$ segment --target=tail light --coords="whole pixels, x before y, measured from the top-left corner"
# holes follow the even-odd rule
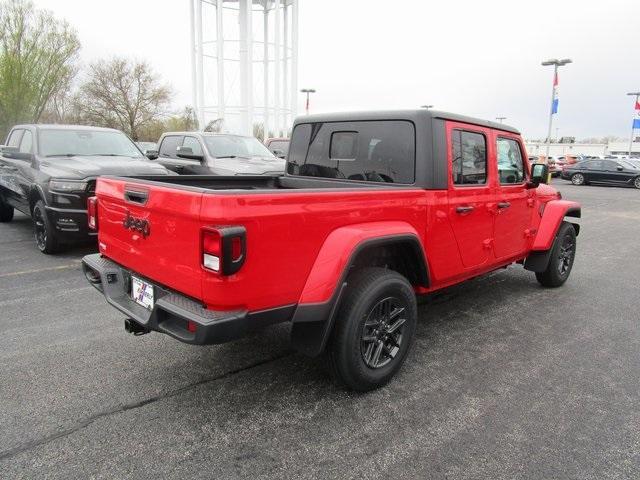
[[[234,274],[241,268],[246,258],[246,231],[244,227],[238,226],[211,227],[202,228],[202,266],[206,269],[226,276]]]
[[[88,198],[87,203],[87,208],[88,228],[92,230],[97,231],[98,227],[97,208],[97,204],[98,206],[97,199],[96,195]]]

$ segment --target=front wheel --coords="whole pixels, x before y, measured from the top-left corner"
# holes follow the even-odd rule
[[[576,250],[576,234],[573,225],[567,222],[563,222],[560,227],[552,248],[548,266],[544,272],[536,272],[536,277],[539,283],[544,286],[553,288],[558,287],[565,283],[569,276],[574,262]]]
[[[41,252],[47,254],[51,254],[56,253],[59,249],[59,245],[54,228],[46,214],[44,202],[40,199],[33,208],[32,215],[36,245]]]
[[[576,173],[571,176],[571,182],[575,185],[584,185],[585,183],[585,178],[583,174],[579,173]]]
[[[5,223],[9,222],[13,219],[14,215],[14,208],[8,204],[0,196],[0,223]]]
[[[348,282],[348,289],[339,309],[328,352],[333,375],[338,382],[356,391],[368,391],[382,386],[389,382],[401,367],[408,353],[414,335],[417,318],[417,308],[416,297],[412,287],[406,278],[396,272],[381,268],[365,268],[352,275]]]
[[[640,189],[640,176],[635,178],[634,183],[633,183],[635,188]]]

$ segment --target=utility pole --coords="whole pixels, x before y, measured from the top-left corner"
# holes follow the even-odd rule
[[[314,93],[317,91],[314,89],[302,89],[299,91],[306,94],[306,100],[305,107],[306,115],[309,115],[309,105],[310,93]]]
[[[554,65],[554,71],[552,91],[548,130],[546,154],[547,161],[549,156],[552,129],[553,115],[557,113],[558,107],[557,89],[558,85],[558,67],[563,66],[567,64],[572,63],[572,59],[564,59],[560,60],[556,59],[551,59],[541,63],[542,66],[547,66]]]
[[[495,118],[497,119],[496,120],[500,122],[500,123],[504,123],[502,122],[508,117],[500,116]]]
[[[635,98],[634,109],[640,112],[640,108],[638,108],[640,105],[640,92],[630,92],[632,93],[627,93],[627,95],[636,97]],[[632,123],[628,154],[630,159],[632,154],[633,138],[635,122],[635,117]]]

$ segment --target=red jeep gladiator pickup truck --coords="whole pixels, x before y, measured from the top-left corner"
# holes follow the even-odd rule
[[[505,125],[447,113],[422,110],[315,115],[296,119],[284,176],[98,178],[96,194],[88,203],[90,225],[98,229],[99,253],[84,257],[83,266],[88,281],[104,294],[108,302],[126,315],[125,328],[132,333],[162,332],[189,344],[214,344],[229,341],[260,327],[280,322],[291,322],[291,340],[295,349],[311,356],[326,352],[335,377],[345,386],[362,391],[382,386],[398,371],[410,347],[417,320],[416,297],[514,263],[534,272],[541,285],[554,288],[566,282],[573,264],[579,227],[564,218],[581,216],[579,204],[561,199],[560,193],[546,185],[547,165],[530,165],[519,131]]]

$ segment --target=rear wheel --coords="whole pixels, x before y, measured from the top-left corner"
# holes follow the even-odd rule
[[[9,222],[13,219],[14,215],[14,208],[8,204],[0,196],[0,223],[4,223]]]
[[[56,253],[59,249],[59,245],[54,228],[53,227],[46,214],[44,202],[40,199],[35,205],[32,212],[32,216],[34,227],[34,234],[37,247],[42,253],[49,254]]]
[[[536,272],[536,277],[539,283],[546,287],[558,287],[565,283],[570,274],[574,260],[576,251],[576,235],[574,227],[569,222],[563,222],[560,227],[553,245],[547,269],[543,272]]]
[[[576,173],[571,176],[571,182],[575,185],[584,185],[585,183],[585,178],[583,174],[579,173]]]
[[[333,374],[338,382],[356,391],[368,391],[384,385],[394,376],[401,367],[409,350],[415,330],[417,315],[416,297],[412,287],[405,277],[393,271],[381,268],[366,268],[357,272],[349,279],[347,292],[338,312],[336,322],[329,347],[329,356]]]
[[[633,183],[635,188],[640,189],[640,176],[635,178],[634,183]]]

